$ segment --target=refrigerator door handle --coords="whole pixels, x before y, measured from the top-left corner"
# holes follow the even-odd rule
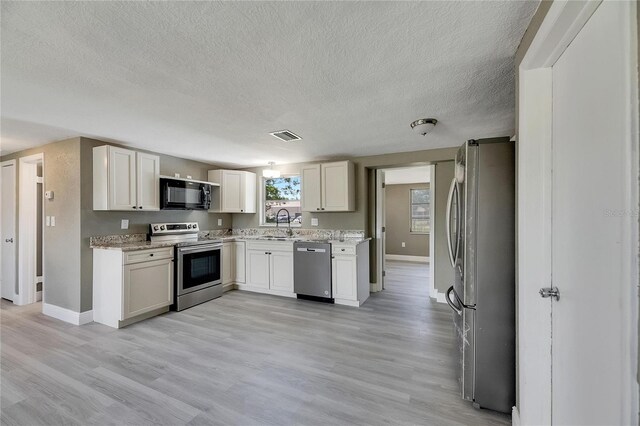
[[[458,245],[457,240],[455,244],[455,249],[453,246],[451,231],[451,219],[452,205],[455,196],[457,213],[456,214],[456,239],[459,238],[458,232],[459,232],[459,219],[460,214],[459,209],[459,195],[455,177],[452,181],[448,197],[446,215],[446,219],[447,237],[449,258],[453,268],[454,267],[457,259]]]
[[[452,286],[446,291],[445,298],[446,300],[449,305],[458,315],[462,315],[462,308],[455,305],[450,296],[452,292],[454,293],[456,300],[457,303],[460,303],[459,299],[455,291],[453,286]]]

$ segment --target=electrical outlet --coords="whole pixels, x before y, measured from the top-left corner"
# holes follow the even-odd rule
[[[55,216],[51,216],[50,223],[51,223],[51,227],[55,227],[56,225]]]
[[[46,216],[46,226],[49,227],[51,226],[51,218],[50,216]]]
[[[122,219],[121,222],[121,229],[129,229],[129,220],[125,219]]]
[[[406,243],[404,242],[402,242],[401,245],[403,248],[406,247]]]
[[[223,222],[224,221],[220,218],[218,218],[217,223],[218,226],[222,226]]]
[[[318,218],[311,218],[311,226],[318,226]]]

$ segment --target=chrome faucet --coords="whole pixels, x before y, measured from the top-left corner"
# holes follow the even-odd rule
[[[276,229],[278,229],[279,225],[279,219],[280,213],[281,211],[285,211],[287,215],[287,219],[288,227],[287,234],[290,238],[291,237],[293,236],[293,232],[291,228],[291,219],[290,214],[287,209],[283,208],[282,208],[276,212]]]

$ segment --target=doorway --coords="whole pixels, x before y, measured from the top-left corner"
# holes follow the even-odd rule
[[[17,261],[14,265],[17,271],[17,292],[12,300],[14,304],[23,305],[33,303],[42,299],[44,283],[44,204],[43,200],[44,174],[44,157],[42,153],[18,158],[17,233]]]
[[[431,262],[432,255],[430,248],[434,245],[431,227],[433,213],[431,181],[433,173],[433,166],[423,165],[378,169],[376,173],[377,190],[376,213],[377,243],[378,275],[377,283],[379,291],[386,289],[387,274],[403,271],[417,277],[423,275],[427,294],[433,297],[433,286]],[[393,262],[393,266],[387,267],[387,262]],[[394,279],[395,284],[403,281]]]
[[[638,169],[637,4],[633,2],[553,2],[520,67],[520,117],[518,165],[518,342],[519,382],[518,415],[522,424],[638,424],[638,223]]]

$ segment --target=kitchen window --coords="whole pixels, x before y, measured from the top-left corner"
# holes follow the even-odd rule
[[[410,200],[411,228],[409,232],[419,234],[426,234],[430,232],[430,189],[410,189]]]
[[[299,175],[289,175],[277,178],[263,178],[261,189],[261,226],[275,226],[276,222],[280,226],[288,227],[288,221],[290,218],[290,223],[292,227],[301,226],[302,221],[301,204],[301,180]],[[281,211],[279,217],[275,217],[282,208],[289,212],[289,218],[285,211]]]

